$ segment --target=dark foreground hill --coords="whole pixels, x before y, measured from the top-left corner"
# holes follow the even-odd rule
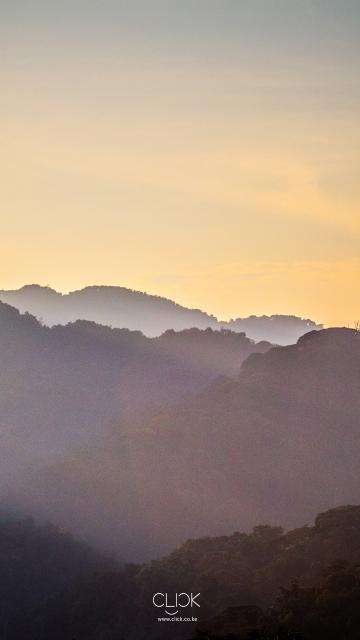
[[[19,520],[19,521],[8,519],[0,515],[0,637],[3,638],[8,622],[11,617],[44,604],[50,596],[61,592],[76,580],[86,580],[95,573],[107,571],[119,567],[114,561],[97,553],[85,544],[77,541],[69,534],[61,531],[52,525],[36,526],[31,519]]]
[[[22,312],[30,312],[48,326],[73,322],[79,319],[92,321],[103,325],[140,331],[150,337],[158,336],[169,329],[178,331],[194,327],[202,329],[210,328],[215,329],[225,328],[237,332],[245,332],[249,337],[258,341],[265,340],[278,344],[291,344],[308,331],[322,328],[313,321],[292,316],[281,315],[241,318],[227,322],[220,322],[214,316],[197,309],[186,308],[168,299],[136,291],[122,287],[108,286],[91,286],[66,294],[62,294],[50,288],[37,285],[27,285],[17,290],[0,290],[0,300],[16,307]]]
[[[331,329],[310,333],[300,339],[296,345],[274,348],[263,354],[253,354],[245,361],[237,378],[224,377],[215,381],[199,394],[186,398],[176,406],[151,413],[136,423],[124,424],[101,449],[80,453],[29,477],[26,482],[25,501],[35,513],[42,508],[48,517],[95,541],[101,540],[115,550],[119,538],[132,558],[153,557],[190,536],[217,535],[235,528],[247,529],[260,521],[296,526],[312,520],[317,511],[343,503],[360,501],[358,473],[360,461],[360,332],[348,329]]]
[[[171,638],[193,638],[234,640],[358,640],[360,629],[360,506],[343,506],[320,514],[313,525],[285,532],[279,527],[258,524],[249,534],[237,532],[229,536],[190,540],[161,560],[138,566],[133,565],[79,581],[61,594],[50,598],[48,603],[31,612],[20,615],[9,626],[3,640],[61,640],[73,638],[77,640],[167,640]],[[197,623],[159,622],[158,617],[166,616],[163,609],[153,607],[153,595],[158,592],[169,594],[169,602],[174,603],[174,593],[198,594],[197,601],[200,606],[186,607],[180,612],[184,617],[197,616]]]

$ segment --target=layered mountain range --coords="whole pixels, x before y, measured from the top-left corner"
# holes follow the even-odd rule
[[[79,321],[63,326],[44,327],[34,316],[22,314],[13,307],[0,302],[0,421],[3,448],[22,450],[27,459],[34,454],[45,457],[71,451],[107,434],[110,429],[152,410],[177,402],[186,394],[197,393],[220,375],[237,375],[243,361],[250,353],[267,351],[272,345],[265,342],[256,344],[244,335],[231,332],[193,329],[180,332],[168,331],[158,338],[149,339],[139,332],[100,326],[88,321]]]
[[[177,333],[171,331],[151,340],[139,333],[102,327],[85,321],[50,328],[4,304],[1,311],[2,382],[0,400],[4,458],[3,498],[8,508],[49,518],[90,541],[132,559],[155,557],[190,536],[217,535],[236,528],[248,528],[261,521],[298,526],[313,518],[317,511],[360,499],[357,471],[360,457],[359,432],[360,398],[360,332],[341,328],[309,332],[292,346],[271,348],[268,343],[254,344],[243,335],[232,332],[194,329]]]
[[[30,312],[48,326],[67,323],[82,319],[117,328],[126,328],[140,331],[150,337],[159,336],[168,329],[181,330],[196,327],[200,329],[229,329],[236,332],[245,332],[249,338],[259,341],[266,340],[275,344],[291,344],[308,331],[323,328],[309,319],[304,319],[294,316],[279,315],[242,318],[233,319],[228,322],[220,321],[216,317],[198,309],[187,308],[168,299],[121,287],[111,286],[91,286],[66,294],[62,294],[49,287],[44,287],[37,285],[26,285],[17,290],[0,290],[0,300],[14,306],[22,312]]]

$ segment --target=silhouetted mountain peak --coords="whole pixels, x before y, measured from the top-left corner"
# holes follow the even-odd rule
[[[6,303],[0,301],[0,331],[6,327],[11,329],[15,331],[17,328],[22,327],[24,328],[29,327],[41,327],[40,323],[36,317],[27,312],[22,314],[18,309],[13,306]]]
[[[272,348],[265,354],[251,354],[244,362],[241,369],[241,375],[244,379],[257,373],[263,376],[271,370],[273,375],[279,372],[282,377],[286,377],[289,366],[292,370],[292,374],[306,375],[307,369],[311,367],[311,375],[314,376],[321,371],[325,373],[334,373],[329,368],[341,370],[345,367],[350,370],[353,366],[357,367],[360,356],[360,333],[354,329],[344,328],[330,328],[317,331],[312,331],[299,338],[296,344]]]
[[[0,301],[0,317],[1,321],[3,321],[7,318],[19,318],[19,316],[24,317],[24,314],[20,314],[20,311],[14,307],[6,303]]]
[[[332,344],[332,347],[350,347],[360,341],[360,333],[358,330],[345,327],[333,327],[317,331],[311,331],[305,334],[298,339],[297,344],[299,346],[307,346],[311,343],[312,346],[328,345]]]
[[[56,296],[61,296],[64,295],[49,286],[45,286],[34,283],[32,284],[28,284],[24,285],[17,290],[11,290],[7,293],[11,293],[32,294],[47,296],[51,295]]]

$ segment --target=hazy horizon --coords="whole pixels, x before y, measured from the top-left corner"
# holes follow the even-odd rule
[[[158,296],[172,302],[189,309],[199,310],[215,317],[220,322],[228,322],[233,319],[240,318],[246,319],[247,317],[254,316],[258,317],[276,315],[293,316],[297,315],[290,311],[288,312],[277,311],[272,314],[260,313],[249,313],[248,316],[242,315],[240,310],[226,316],[218,316],[212,309],[206,308],[202,308],[198,305],[188,306],[184,303],[174,298],[149,291],[133,289],[135,288],[121,284],[89,283],[79,287],[75,287],[62,290],[51,285],[50,283],[42,284],[38,282],[29,282],[27,283],[21,284],[17,287],[7,289],[0,286],[0,291],[17,291],[26,287],[37,286],[50,289],[62,295],[68,295],[82,290],[88,288],[98,287],[102,288],[111,287],[125,289],[138,293],[142,293],[151,297]],[[325,326],[331,326],[329,325],[325,325],[320,318],[308,318],[307,316],[295,316],[301,318],[313,320],[315,323],[319,323]],[[349,323],[345,326],[353,326],[355,322]]]
[[[0,268],[2,288],[17,288],[28,281],[49,284],[62,292],[93,284],[120,285],[173,299],[185,306],[206,309],[220,318],[280,313],[309,317],[326,324],[352,325],[360,316],[360,304],[354,293],[360,277],[359,162],[359,46],[360,6],[353,0],[338,3],[332,0],[292,2],[189,0],[181,2],[159,0],[124,2],[84,0],[57,2],[15,0],[1,7],[2,99],[0,108],[2,146],[0,164],[3,177]]]

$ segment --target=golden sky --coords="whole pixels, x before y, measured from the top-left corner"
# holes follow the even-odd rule
[[[167,0],[111,0],[15,1],[0,9],[1,85],[0,121],[1,213],[0,288],[13,288],[36,281],[66,292],[90,284],[122,285],[168,297],[188,306],[200,307],[223,318],[269,313],[292,313],[330,324],[352,325],[360,316],[358,289],[360,280],[359,57],[360,4],[355,0]]]

